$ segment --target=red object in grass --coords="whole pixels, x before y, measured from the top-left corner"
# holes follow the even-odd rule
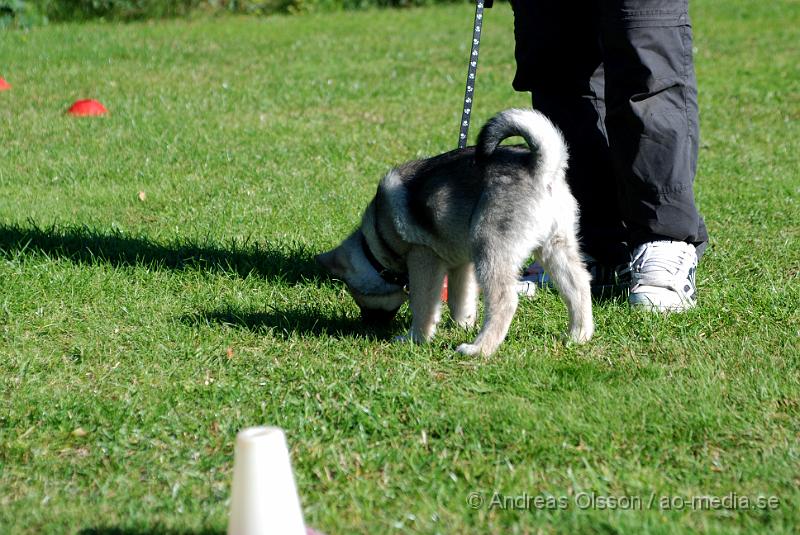
[[[447,277],[445,277],[441,293],[441,301],[447,302],[448,298],[448,284]]]
[[[12,87],[6,80],[1,77],[0,78],[0,91],[3,91],[11,89]]]
[[[107,114],[108,110],[99,101],[91,99],[85,100],[78,100],[68,109],[67,113],[74,116],[98,116]]]

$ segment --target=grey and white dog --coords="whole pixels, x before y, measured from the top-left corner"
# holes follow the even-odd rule
[[[480,133],[477,146],[456,150],[428,159],[412,161],[390,171],[380,182],[375,196],[366,209],[359,228],[334,249],[316,258],[335,278],[343,280],[360,308],[364,321],[391,320],[407,298],[413,315],[410,333],[400,338],[420,343],[430,341],[439,320],[443,279],[448,276],[448,303],[453,321],[469,329],[476,321],[478,288],[484,292],[485,320],[475,341],[458,346],[459,353],[492,355],[505,338],[518,303],[515,285],[522,265],[532,254],[545,266],[566,303],[569,313],[571,338],[578,342],[588,341],[594,332],[590,291],[590,276],[581,259],[577,238],[577,204],[565,180],[568,153],[562,135],[541,113],[528,109],[512,109],[500,113],[486,123]],[[529,146],[499,146],[501,140],[520,135]]]

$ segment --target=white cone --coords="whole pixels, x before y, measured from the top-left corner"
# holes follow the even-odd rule
[[[274,427],[251,427],[238,432],[235,448],[233,481],[228,535],[305,535],[306,531],[292,469],[285,435],[282,429]]]

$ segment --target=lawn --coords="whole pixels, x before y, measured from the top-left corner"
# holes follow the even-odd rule
[[[445,324],[433,345],[416,347],[390,342],[411,320],[405,309],[390,333],[362,329],[356,307],[341,286],[323,277],[312,258],[353,228],[382,174],[394,163],[451,149],[456,143],[473,9],[469,5],[265,18],[209,18],[148,23],[63,25],[0,33],[0,73],[14,88],[0,94],[0,533],[222,534],[226,528],[235,433],[246,426],[268,424],[286,429],[307,523],[331,535],[358,533],[794,533],[800,524],[800,248],[798,242],[800,145],[800,5],[795,1],[697,0],[693,6],[701,111],[702,144],[696,194],[713,239],[698,273],[700,307],[685,314],[665,317],[631,311],[622,300],[595,303],[596,339],[582,347],[565,344],[566,309],[555,293],[544,292],[522,303],[505,344],[489,359],[461,357],[453,349],[471,335]],[[513,20],[507,4],[487,11],[474,117],[476,126],[500,109],[528,104],[527,95],[513,93]],[[111,111],[105,118],[72,119],[63,112],[77,98],[99,98]],[[693,497],[728,497],[722,505],[703,507]]]

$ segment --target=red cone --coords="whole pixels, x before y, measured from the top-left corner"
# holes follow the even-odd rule
[[[98,116],[107,114],[108,110],[97,100],[87,99],[89,100],[78,100],[68,109],[67,113],[74,116]]]
[[[448,299],[448,284],[447,277],[445,277],[440,297],[441,301],[446,302]]]
[[[1,77],[0,78],[0,91],[3,91],[11,89],[12,87],[8,82]]]

